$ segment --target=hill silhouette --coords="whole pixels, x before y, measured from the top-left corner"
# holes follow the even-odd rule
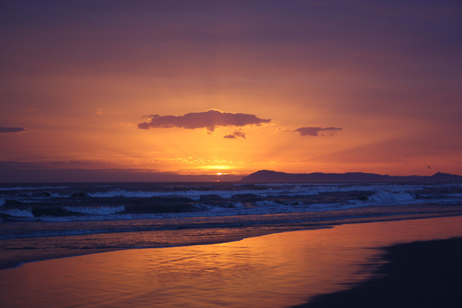
[[[244,177],[239,181],[244,182],[275,183],[359,183],[363,182],[372,183],[407,182],[457,182],[462,181],[462,176],[438,172],[431,176],[393,176],[370,173],[355,172],[351,173],[308,173],[310,174],[302,173],[295,174],[293,173],[287,173],[268,170],[261,170]]]

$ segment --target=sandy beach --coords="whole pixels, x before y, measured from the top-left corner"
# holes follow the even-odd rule
[[[400,307],[395,302],[411,307],[407,302],[419,303],[418,297],[421,291],[438,304],[431,306],[431,300],[424,300],[427,305],[418,307],[451,307],[451,301],[458,303],[460,299],[453,291],[458,289],[457,261],[461,259],[460,239],[447,240],[462,235],[462,217],[447,217],[397,221],[349,224],[327,229],[285,232],[255,237],[228,243],[152,249],[135,249],[29,263],[19,267],[0,271],[0,306],[5,307],[95,307],[99,306],[126,307],[249,307],[291,307],[312,302],[313,307],[334,307],[349,302],[343,296],[351,299],[351,307],[381,307],[374,301]],[[422,276],[434,283],[424,288],[420,283],[424,283]],[[439,256],[425,256],[428,251],[441,251]],[[452,278],[443,273],[454,270]],[[412,263],[412,269],[406,264],[400,265],[404,261]],[[375,295],[370,299],[361,292]],[[388,302],[380,300],[381,295],[386,297]],[[450,304],[441,304],[441,297]],[[446,266],[445,270],[435,266]],[[370,289],[375,289],[377,293],[371,293]],[[360,298],[365,304],[358,303]]]
[[[460,307],[462,303],[462,263],[462,238],[454,238],[446,240],[439,240],[401,244],[384,248],[385,255],[383,257],[386,263],[380,267],[375,276],[347,290],[325,295],[317,296],[308,303],[296,306],[294,308],[348,307],[364,308],[369,307],[412,307],[427,308]]]

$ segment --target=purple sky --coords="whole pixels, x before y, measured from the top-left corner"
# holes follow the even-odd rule
[[[229,176],[239,176],[262,169],[301,173],[358,171],[397,175],[429,175],[438,171],[462,175],[462,1],[313,1],[116,1],[26,1],[0,1],[0,174],[2,182],[14,181],[28,181],[31,174],[41,173],[42,180],[57,181],[72,177],[69,169],[110,179],[106,170],[115,170],[131,180],[146,173],[161,179],[167,175],[209,176],[219,173]]]

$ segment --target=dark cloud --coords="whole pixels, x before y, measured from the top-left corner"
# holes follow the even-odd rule
[[[240,130],[237,130],[235,131],[231,134],[223,136],[225,137],[223,138],[232,139],[242,138],[246,139],[246,137],[245,133]]]
[[[205,128],[210,131],[214,131],[216,127],[223,126],[235,126],[256,125],[260,125],[264,123],[269,123],[271,119],[262,119],[252,114],[232,113],[222,112],[218,110],[210,110],[205,112],[189,113],[182,116],[176,116],[170,115],[164,116],[156,115],[152,115],[150,121],[137,124],[139,129],[160,128],[171,128],[175,127],[188,129]]]
[[[321,135],[318,133],[326,131],[331,131],[332,133],[339,130],[342,130],[342,128],[330,127],[325,128],[317,127],[302,127],[292,131],[300,133],[301,136],[317,136]]]
[[[16,133],[25,131],[27,129],[20,127],[0,127],[0,133]]]

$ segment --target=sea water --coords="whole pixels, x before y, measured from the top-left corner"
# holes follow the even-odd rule
[[[164,247],[223,242],[257,235],[289,230],[318,228],[347,223],[408,218],[460,215],[462,211],[462,183],[428,183],[371,184],[294,184],[192,183],[105,183],[0,185],[0,268],[16,266],[23,262],[62,256],[78,255],[93,252],[132,248]]]

